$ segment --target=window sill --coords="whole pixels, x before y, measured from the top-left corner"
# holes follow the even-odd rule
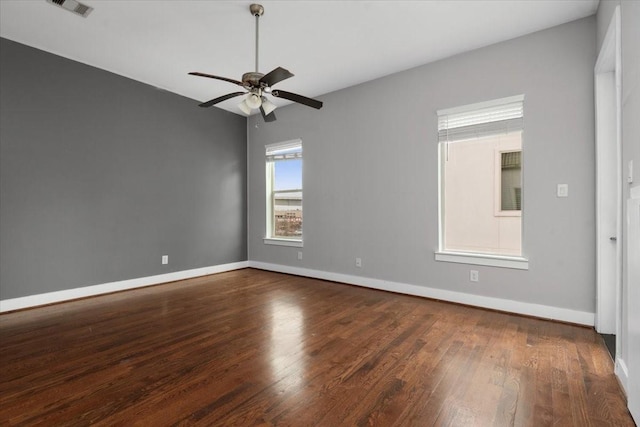
[[[435,253],[435,260],[440,261],[458,263],[506,268],[525,270],[529,270],[529,264],[528,259],[522,257],[502,256],[482,254],[477,254],[454,252],[444,252],[440,251]]]
[[[264,244],[273,245],[285,246],[294,247],[303,247],[303,241],[301,240],[286,239],[270,238],[264,238],[263,240]]]

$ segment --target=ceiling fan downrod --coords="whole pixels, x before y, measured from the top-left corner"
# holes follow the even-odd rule
[[[258,4],[250,4],[250,11],[255,18],[255,72],[258,73],[259,71],[259,19],[264,13],[264,9],[262,5]]]

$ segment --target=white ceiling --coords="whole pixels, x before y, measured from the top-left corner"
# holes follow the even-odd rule
[[[266,12],[260,20],[260,71],[265,73],[278,66],[289,69],[296,76],[277,85],[280,89],[314,97],[460,53],[588,16],[596,12],[599,0],[539,0],[327,1],[280,1],[262,0]],[[0,36],[152,85],[202,102],[238,90],[237,86],[226,82],[186,75],[193,70],[240,80],[242,74],[254,68],[254,18],[248,10],[252,1],[122,0],[85,0],[81,2],[96,8],[86,19],[41,0],[0,0]],[[217,105],[222,108],[240,114],[237,98]]]

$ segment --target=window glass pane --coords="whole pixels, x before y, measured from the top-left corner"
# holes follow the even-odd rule
[[[274,190],[276,191],[296,189],[302,189],[302,159],[293,159],[291,160],[280,160],[275,161],[275,181]]]
[[[300,239],[302,236],[302,159],[297,158],[289,160],[278,160],[274,161],[274,168],[273,215],[273,236],[279,238],[293,238]]]
[[[501,198],[512,209],[520,208],[521,168],[521,131],[499,135],[495,135],[455,142],[442,143],[442,157],[443,250],[462,252],[515,256],[521,255],[521,214],[502,214],[499,210]],[[506,154],[518,151],[518,155],[501,157],[499,153]],[[502,198],[503,186],[505,192],[510,193],[509,197]],[[510,165],[504,167],[501,161],[495,159],[502,159]],[[518,166],[511,165],[514,161]]]
[[[501,152],[501,211],[521,211],[521,151],[514,152]]]
[[[275,237],[284,238],[290,238],[294,237],[299,238],[302,236],[302,192],[290,193],[280,193],[276,192],[274,195],[274,233]]]

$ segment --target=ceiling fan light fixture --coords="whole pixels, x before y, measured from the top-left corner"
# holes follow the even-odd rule
[[[269,115],[272,112],[277,108],[276,105],[271,102],[265,97],[263,95],[262,100],[262,107],[264,111],[265,115]]]
[[[239,109],[244,113],[247,115],[250,115],[252,110],[247,104],[246,99],[239,103],[238,105]]]
[[[255,109],[260,107],[262,103],[261,97],[254,93],[250,93],[246,98],[245,101],[247,106],[252,109]]]

